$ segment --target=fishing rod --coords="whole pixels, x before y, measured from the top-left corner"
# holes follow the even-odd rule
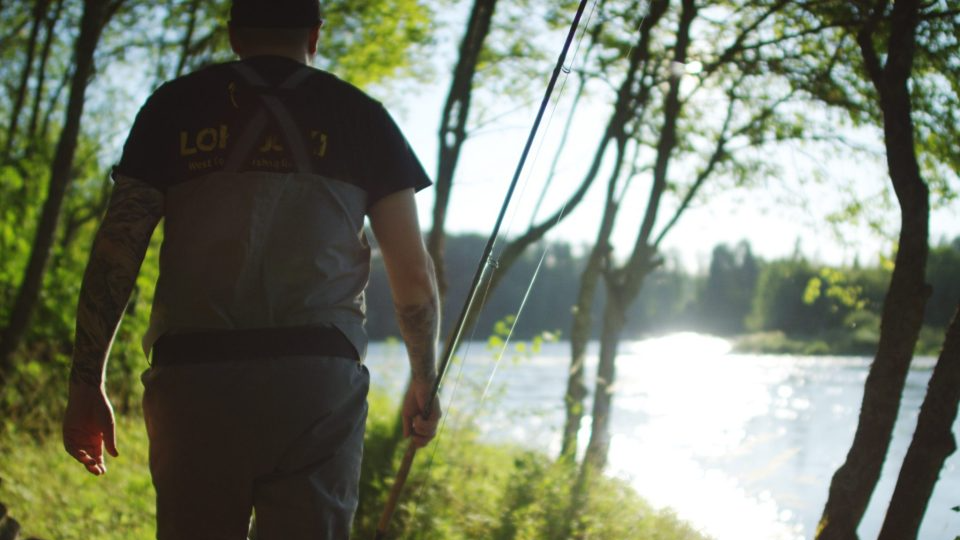
[[[565,71],[564,64],[587,4],[589,0],[580,0],[577,11],[572,21],[562,49],[548,84],[543,98],[500,209],[498,217],[482,254],[467,297],[455,327],[445,345],[438,372],[422,417],[429,418],[438,395],[441,384],[454,353],[457,349],[469,316],[472,312],[482,283],[488,279],[496,264],[491,255],[496,244],[500,229],[546,110],[555,86],[561,72]],[[392,518],[411,468],[417,449],[413,444],[408,444],[394,483],[378,523],[375,540],[385,540],[387,529]]]

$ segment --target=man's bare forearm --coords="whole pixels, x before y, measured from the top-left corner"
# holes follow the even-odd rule
[[[433,382],[437,374],[436,358],[437,354],[437,343],[439,332],[439,300],[434,294],[427,302],[406,306],[397,306],[396,314],[400,329],[408,351],[412,376],[415,380]]]
[[[134,180],[118,180],[113,192],[107,213],[96,235],[88,264],[84,274],[78,306],[76,333],[70,381],[98,387],[103,381],[107,356],[133,288],[153,231],[163,212],[163,193]]]

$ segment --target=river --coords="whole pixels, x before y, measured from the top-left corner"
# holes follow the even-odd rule
[[[641,495],[658,507],[671,506],[679,516],[718,540],[798,540],[811,538],[824,505],[831,476],[843,461],[855,431],[869,358],[753,355],[731,353],[728,341],[708,336],[686,333],[622,344],[617,366],[609,471],[630,481]],[[469,343],[462,351],[463,362],[452,366],[445,385],[444,402],[451,409],[474,407],[493,375],[482,412],[484,434],[491,440],[510,440],[553,454],[557,453],[563,419],[562,395],[565,388],[569,351],[568,343],[546,343],[537,353],[512,351],[497,365],[496,354],[481,343]],[[909,374],[892,443],[883,473],[859,532],[863,539],[876,538],[913,430],[934,362],[931,358],[917,358]],[[931,500],[919,536],[921,540],[952,540],[960,534],[960,513],[952,509],[960,504],[960,457],[955,453],[946,463]],[[399,394],[405,375],[405,356],[397,343],[373,343],[367,356],[374,383]],[[591,344],[587,373],[595,373],[597,345]],[[581,430],[581,448],[589,437],[589,424]],[[953,431],[960,433],[960,420]]]

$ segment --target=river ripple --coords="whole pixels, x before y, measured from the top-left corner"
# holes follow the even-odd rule
[[[844,458],[853,438],[870,358],[818,357],[732,354],[726,340],[686,333],[623,344],[617,363],[618,375],[613,415],[610,471],[629,480],[653,505],[673,507],[680,516],[719,540],[796,540],[811,538],[825,500],[830,478]],[[513,441],[551,453],[557,453],[563,417],[562,395],[565,388],[569,349],[567,343],[551,343],[535,354],[510,352],[498,366],[480,415],[487,438]],[[909,375],[886,467],[859,531],[861,538],[876,537],[911,437],[934,360],[919,357]],[[950,509],[960,504],[960,458],[955,454],[946,462],[919,535],[920,540],[951,540],[960,534],[960,514]],[[445,384],[445,400],[453,399],[453,410],[473,407],[491,375],[497,354],[474,342],[463,351],[464,363],[453,366]],[[399,344],[372,343],[367,360],[375,383],[399,394],[404,378],[404,355]],[[595,373],[597,346],[592,344],[586,373]],[[581,448],[589,436],[589,424],[581,430]],[[960,420],[953,431],[960,432]]]

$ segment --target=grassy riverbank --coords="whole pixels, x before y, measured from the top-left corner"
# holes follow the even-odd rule
[[[879,335],[878,329],[871,327],[863,329],[828,333],[817,336],[790,336],[780,331],[761,332],[738,336],[731,338],[734,352],[741,353],[798,355],[873,356],[876,352]],[[914,352],[919,356],[936,356],[939,352],[944,336],[944,330],[924,325]]]
[[[579,513],[570,509],[571,487],[576,481],[576,472],[541,455],[514,447],[480,443],[470,428],[447,429],[430,467],[426,466],[434,449],[420,453],[395,522],[396,538],[423,540],[542,540],[563,538],[572,527],[594,540],[654,539],[661,540],[701,540],[705,538],[667,511],[655,511],[627,484],[607,477],[595,481]],[[153,491],[147,468],[147,439],[140,417],[118,417],[120,458],[108,461],[108,475],[99,478],[91,476],[67,457],[54,430],[46,437],[8,430],[0,439],[0,451],[5,457],[0,463],[0,500],[23,526],[22,536],[54,540],[133,540],[154,538]],[[396,466],[385,457],[390,452],[394,410],[387,398],[375,393],[371,398],[361,505],[356,521],[355,538],[370,538]]]

